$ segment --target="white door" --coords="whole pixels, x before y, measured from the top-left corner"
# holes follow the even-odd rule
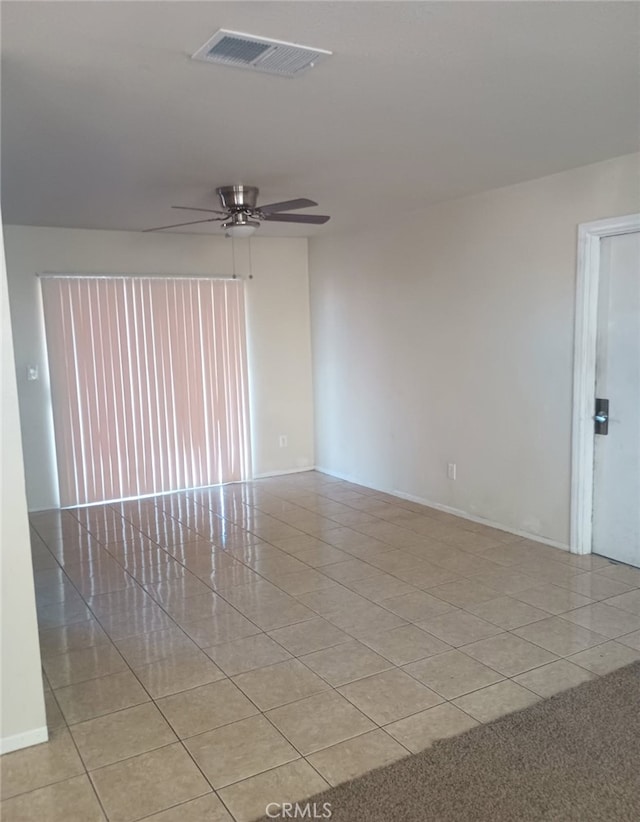
[[[608,399],[608,434],[595,434],[594,497],[593,504],[593,552],[635,566],[640,566],[640,232],[602,238],[598,309],[598,325],[596,367],[596,398]]]

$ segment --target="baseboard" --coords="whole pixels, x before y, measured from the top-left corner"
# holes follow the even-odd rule
[[[315,470],[332,477],[390,495],[426,506],[467,520],[503,531],[562,550],[570,551],[569,545],[530,532],[519,530],[501,523],[477,516],[462,510],[394,489],[383,488],[368,484],[355,477],[329,470],[320,466],[316,466]]]
[[[0,739],[0,755],[28,747],[46,742],[49,738],[47,726],[39,728],[19,734],[16,734]]]
[[[263,479],[272,477],[285,476],[291,474],[295,474],[313,471],[316,468],[312,465],[307,467],[287,469],[263,473],[254,475],[252,479]]]

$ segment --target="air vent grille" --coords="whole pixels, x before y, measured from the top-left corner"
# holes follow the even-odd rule
[[[212,47],[208,52],[209,59],[218,59],[230,62],[250,63],[270,48],[267,44],[263,44],[249,41],[234,37],[224,36],[221,40]]]
[[[208,62],[251,69],[283,76],[294,76],[312,67],[325,57],[331,55],[330,51],[303,46],[299,45],[221,29],[193,55],[193,59]]]

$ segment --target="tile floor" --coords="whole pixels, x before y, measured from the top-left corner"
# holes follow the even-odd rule
[[[50,742],[2,757],[2,817],[5,822],[39,819],[62,821],[243,822],[262,815],[268,802],[300,799],[408,754],[640,658],[640,571],[594,556],[580,557],[310,471],[300,475],[176,494],[146,500],[32,515],[33,553]]]

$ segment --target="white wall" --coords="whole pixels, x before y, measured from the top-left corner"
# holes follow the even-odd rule
[[[316,406],[316,464],[323,470],[372,486],[426,500],[566,545],[569,537],[570,471],[573,336],[577,224],[640,210],[639,156],[632,155],[448,203],[398,218],[380,211],[380,223],[356,234],[312,238],[310,245],[312,336]],[[447,463],[457,463],[457,481],[447,479]]]
[[[1,304],[2,363],[1,367],[2,405],[0,412],[1,435],[0,448],[1,477],[0,494],[0,602],[1,638],[0,653],[1,665],[0,688],[0,753],[45,741],[47,736],[35,602],[18,405],[6,275],[3,250],[0,246],[2,269],[0,276]]]
[[[4,231],[20,405],[29,508],[34,511],[58,506],[58,497],[46,356],[39,281],[35,273],[48,272],[227,276],[233,272],[232,240],[202,235],[160,234],[14,226],[4,226]],[[253,445],[253,471],[257,475],[308,467],[314,464],[307,239],[252,238],[251,247],[252,280],[247,280],[251,406]],[[248,265],[247,240],[236,245],[236,271],[246,274]],[[26,382],[27,365],[39,365],[41,377],[38,382]],[[280,448],[277,440],[282,433],[288,436],[288,448]]]

